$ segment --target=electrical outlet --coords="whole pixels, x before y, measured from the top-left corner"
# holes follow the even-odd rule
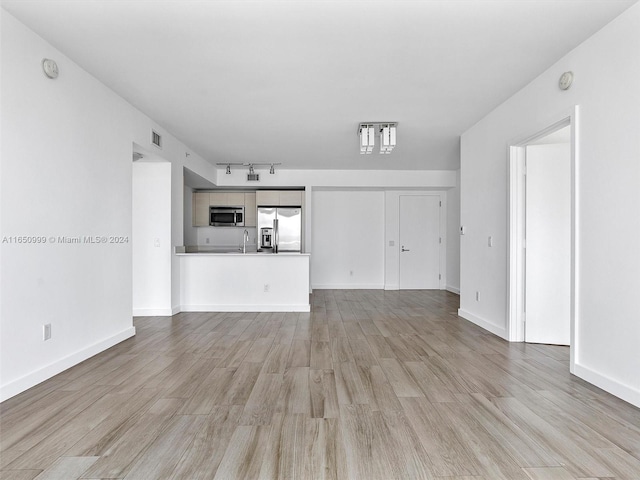
[[[270,285],[268,284],[264,284],[264,292],[269,292],[270,290]]]
[[[160,247],[160,239],[158,238],[156,238],[154,242],[155,247]]]
[[[350,272],[350,276],[353,276],[353,270],[350,270],[349,274]]]
[[[51,324],[47,324],[43,325],[43,340],[45,341],[51,339]]]
[[[209,244],[210,243],[210,239],[208,238],[206,238],[205,242],[206,240],[206,244]]]
[[[479,301],[479,291],[476,291],[476,301]]]

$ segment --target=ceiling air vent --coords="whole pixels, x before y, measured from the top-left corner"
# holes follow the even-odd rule
[[[157,147],[161,149],[162,149],[162,139],[161,135],[156,132],[157,131],[152,130],[151,139],[151,143]]]
[[[247,181],[253,181],[258,182],[259,180],[259,174],[257,173],[248,173],[247,176]]]

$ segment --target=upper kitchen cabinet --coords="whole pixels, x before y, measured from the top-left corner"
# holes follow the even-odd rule
[[[257,223],[256,222],[256,193],[244,193],[245,220],[245,227],[255,227]]]
[[[193,192],[193,226],[199,227],[202,226],[209,226],[209,218],[210,196],[209,192]]]
[[[257,206],[280,206],[280,191],[268,191],[256,191],[256,202]]]
[[[193,211],[192,215],[194,227],[198,227],[209,226],[209,210],[211,206],[222,207],[226,206],[231,207],[240,207],[244,206],[245,212],[245,227],[256,227],[256,192],[194,192],[192,197],[193,201]]]
[[[302,206],[302,191],[280,191],[280,206]]]
[[[235,207],[244,205],[244,193],[240,192],[210,192],[210,206],[233,206]]]
[[[244,206],[245,204],[245,194],[242,192],[230,192],[228,193],[227,194],[227,206]]]
[[[256,202],[257,206],[302,206],[303,191],[284,190],[282,191],[273,190],[256,191]]]
[[[227,193],[225,192],[213,192],[211,193],[210,194],[210,205],[213,206],[227,206]]]

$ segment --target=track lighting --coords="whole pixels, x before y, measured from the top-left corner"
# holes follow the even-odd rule
[[[275,166],[281,165],[281,163],[236,163],[220,162],[215,165],[221,166],[225,166],[225,173],[230,176],[231,172],[231,166],[244,166],[249,168],[249,175],[257,175],[254,167],[265,166],[269,166],[269,173],[273,175],[275,172]]]

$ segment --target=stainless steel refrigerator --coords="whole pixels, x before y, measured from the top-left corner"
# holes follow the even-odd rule
[[[272,251],[273,253],[284,252],[301,252],[301,217],[302,211],[300,207],[258,207],[257,221],[259,245],[259,251]]]

